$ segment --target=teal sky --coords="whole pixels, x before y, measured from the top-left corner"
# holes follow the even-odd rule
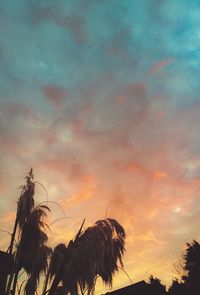
[[[10,230],[18,194],[17,188],[22,182],[25,174],[32,166],[38,180],[44,184],[48,191],[51,199],[60,202],[68,215],[80,221],[85,217],[89,225],[97,219],[102,218],[109,203],[109,215],[117,219],[127,228],[127,254],[125,260],[126,269],[134,281],[145,279],[152,273],[159,276],[167,284],[173,276],[173,264],[183,249],[185,243],[199,237],[200,213],[199,197],[200,191],[200,82],[200,2],[192,0],[71,0],[37,1],[8,0],[0,2],[0,173],[0,199],[1,227]],[[52,246],[60,239],[71,238],[79,225],[65,222],[55,227],[55,235],[52,239]],[[128,283],[122,273],[117,277],[114,288]],[[44,198],[44,193],[39,191],[38,203]],[[61,213],[55,209],[54,217],[59,217]],[[6,244],[5,236],[2,245]]]

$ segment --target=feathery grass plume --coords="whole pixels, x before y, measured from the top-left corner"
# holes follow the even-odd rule
[[[26,183],[23,187],[22,185],[22,191],[20,197],[18,201],[17,212],[18,221],[20,229],[22,229],[23,226],[26,221],[29,217],[34,207],[34,201],[35,185],[33,181],[34,177],[32,167],[29,172],[25,178],[26,179]]]
[[[116,220],[107,218],[109,219],[100,220],[80,234],[74,241],[70,241],[65,253],[65,262],[59,270],[59,274],[56,279],[60,277],[66,294],[78,295],[79,284],[83,290],[88,290],[88,294],[90,294],[94,291],[94,287],[97,276],[100,276],[105,284],[112,285],[112,280],[113,276],[118,269],[117,262],[119,262],[123,268],[122,258],[125,250],[125,230]],[[53,288],[51,288],[49,294],[53,294]],[[56,287],[53,281],[52,286]]]
[[[47,211],[51,210],[46,206],[42,205],[35,208],[31,213],[29,217],[23,226],[21,233],[21,237],[18,249],[17,256],[17,263],[20,269],[24,268],[27,273],[29,278],[25,287],[25,295],[34,295],[38,285],[41,272],[46,272],[48,265],[47,259],[51,255],[52,251],[51,248],[46,245],[48,238],[46,234],[43,230],[45,226],[44,218],[47,216]]]
[[[13,232],[11,236],[11,239],[9,247],[7,251],[11,254],[13,253],[14,243],[16,234],[19,226],[20,232],[23,226],[23,225],[27,219],[30,215],[34,207],[34,201],[35,185],[33,181],[34,177],[33,171],[32,167],[25,178],[26,180],[26,185],[19,187],[22,188],[21,194],[17,203],[17,210],[14,227]]]
[[[65,253],[66,249],[66,248],[65,244],[61,243],[55,247],[53,252],[51,256],[51,258],[48,269],[44,283],[43,289],[43,293],[41,294],[45,295],[47,291],[46,292],[49,280],[52,280],[54,275],[58,272],[60,266],[64,258]]]
[[[54,248],[54,250],[51,259],[50,265],[49,267],[50,279],[52,279],[55,274],[56,274],[63,259],[66,251],[66,247],[65,244],[61,243]]]
[[[11,236],[11,239],[10,244],[8,249],[8,253],[12,255],[13,251],[17,251],[17,249],[14,249],[15,237],[18,230],[19,228],[19,233],[20,233],[26,221],[29,217],[34,207],[34,199],[35,185],[33,181],[34,177],[32,167],[29,172],[25,178],[26,180],[26,184],[22,187],[22,191],[19,199],[17,205],[17,211],[14,226],[13,232]],[[6,294],[9,294],[10,290],[13,280],[14,275],[17,276],[17,272],[15,265],[14,265],[10,275],[9,278],[6,289]],[[15,285],[16,283],[16,278],[15,280]]]

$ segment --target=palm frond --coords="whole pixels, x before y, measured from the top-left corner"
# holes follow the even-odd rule
[[[52,252],[51,248],[46,245],[48,238],[46,234],[43,230],[44,225],[45,227],[44,219],[47,215],[46,211],[49,211],[49,209],[43,206],[44,207],[36,207],[30,214],[29,218],[23,226],[21,233],[21,237],[17,254],[19,255],[17,257],[19,268],[23,267],[26,271],[29,277],[25,289],[25,295],[33,295],[36,289],[39,282],[39,279],[41,272],[46,272],[48,265],[47,260],[50,256]]]
[[[52,279],[53,276],[58,272],[59,266],[60,266],[63,259],[66,251],[66,247],[65,244],[61,243],[55,247],[52,255],[50,264],[49,268],[50,278]]]
[[[125,249],[125,230],[115,219],[105,219],[97,221],[93,226],[88,228],[83,232],[78,235],[74,241],[67,247],[69,260],[66,260],[65,267],[62,274],[62,282],[65,290],[71,294],[77,294],[79,282],[84,289],[92,290],[94,287],[95,278],[99,275],[105,284],[112,285],[112,280],[113,276],[118,269],[117,262],[123,267],[122,259]]]
[[[34,201],[35,185],[33,181],[34,176],[32,168],[31,169],[30,171],[25,178],[26,180],[26,184],[22,187],[22,191],[18,202],[17,211],[17,217],[20,229],[22,229],[23,226],[26,221],[29,217],[34,207]]]

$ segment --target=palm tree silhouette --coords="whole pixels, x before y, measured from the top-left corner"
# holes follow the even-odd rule
[[[43,294],[56,295],[66,294],[77,295],[79,291],[83,294],[93,294],[97,277],[101,277],[104,283],[111,286],[113,277],[118,268],[123,266],[122,260],[125,249],[125,229],[115,220],[109,218],[97,221],[94,225],[83,230],[84,220],[75,238],[69,242],[68,247],[63,244],[58,244],[52,253],[51,248],[47,246],[48,237],[45,231],[46,224],[45,219],[50,211],[49,207],[42,203],[36,207],[34,202],[35,187],[34,176],[32,167],[25,178],[27,182],[22,187],[22,191],[17,204],[17,209],[14,227],[7,253],[12,258],[11,271],[9,269],[9,279],[7,285],[6,291],[4,290],[1,295],[15,295],[18,279],[24,271],[29,279],[23,281],[18,292],[20,293],[25,281],[24,295],[34,295],[37,291],[38,284],[42,273],[46,274],[46,279],[44,283]],[[46,292],[49,281],[52,281],[50,290]],[[48,263],[48,258],[52,257],[49,264]],[[1,282],[5,285],[5,280]]]
[[[32,167],[25,178],[26,180],[26,184],[21,187],[22,189],[20,197],[17,204],[17,210],[16,215],[13,232],[11,236],[11,239],[8,251],[9,254],[14,256],[14,261],[16,257],[16,255],[13,255],[13,251],[16,234],[18,229],[19,229],[19,235],[24,225],[24,224],[29,217],[31,212],[34,207],[34,201],[35,185],[33,181],[34,177],[33,171]],[[17,270],[16,267],[16,260],[10,274],[9,279],[6,290],[6,294],[9,294],[13,280],[14,275]],[[16,253],[16,248],[15,251]]]
[[[42,230],[45,226],[44,219],[47,215],[46,211],[50,211],[48,207],[44,205],[42,205],[35,208],[31,213],[28,220],[24,225],[21,233],[21,237],[18,249],[16,258],[18,267],[18,271],[23,268],[28,275],[28,279],[25,288],[25,295],[34,295],[38,285],[41,272],[46,272],[48,264],[47,260],[50,256],[52,251],[46,244],[48,240],[47,234]]]
[[[43,293],[43,295],[47,294],[46,293],[47,288],[49,280],[50,279],[51,281],[58,271],[62,261],[64,259],[65,251],[66,253],[66,248],[65,244],[61,243],[55,247],[51,257],[51,259],[48,270],[44,284]],[[61,292],[60,290],[59,292]]]
[[[62,282],[62,284],[65,294],[77,295],[79,288],[83,294],[87,289],[87,294],[91,294],[94,289],[97,276],[100,276],[105,284],[112,285],[113,276],[118,269],[117,261],[123,266],[122,259],[124,253],[125,235],[124,228],[114,219],[107,218],[107,219],[97,221],[94,225],[82,232],[82,226],[74,240],[70,241],[68,246],[65,250],[64,256],[55,275],[52,285],[48,294],[53,295],[55,294],[59,283]]]
[[[34,176],[32,168],[26,177],[26,184],[22,187],[22,191],[17,206],[17,210],[14,228],[8,252],[14,256],[14,265],[9,278],[6,291],[6,295],[11,293],[15,294],[18,277],[19,273],[22,268],[26,271],[28,278],[25,288],[25,294],[30,295],[34,295],[38,284],[41,272],[45,272],[47,268],[47,260],[51,253],[51,249],[46,245],[48,238],[44,231],[45,223],[45,218],[50,210],[46,205],[40,205],[35,207],[34,203],[35,183],[33,182]],[[18,233],[19,240],[14,249],[14,241],[17,231]]]

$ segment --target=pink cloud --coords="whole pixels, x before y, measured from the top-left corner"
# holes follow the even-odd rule
[[[151,75],[155,75],[162,70],[162,69],[171,64],[175,61],[174,60],[173,58],[169,58],[165,60],[163,60],[155,64],[150,68],[149,73]]]
[[[147,93],[147,87],[145,83],[143,82],[139,82],[134,84],[129,84],[126,89],[126,95],[131,96],[138,98],[143,99],[146,97]]]
[[[41,121],[39,117],[35,114],[33,109],[25,104],[23,104],[19,102],[11,102],[13,103],[6,104],[3,106],[4,114],[8,115],[6,116],[17,117],[21,117],[27,120],[30,120],[35,122],[37,121]]]
[[[126,100],[126,97],[122,95],[118,95],[116,98],[116,100],[119,104],[123,104]]]
[[[62,180],[68,178],[70,182],[79,183],[81,183],[87,174],[87,173],[84,168],[82,163],[75,159],[70,153],[66,151],[66,153],[62,155],[51,158],[44,159],[38,163],[37,168],[37,169],[45,172],[46,173],[51,173],[53,172],[58,178],[62,178]]]
[[[117,111],[121,115],[119,116],[124,116],[124,121],[126,121],[126,124],[134,125],[137,124],[143,124],[144,120],[147,120],[151,114],[150,100],[148,99],[149,95],[149,90],[147,85],[145,82],[141,81],[136,83],[131,83],[120,89],[117,90],[119,91],[113,94],[114,98],[115,101],[119,109],[119,106],[123,107],[123,109]]]
[[[67,90],[63,87],[61,87],[53,85],[46,85],[42,87],[42,91],[46,98],[51,102],[54,107],[59,108],[63,105],[64,100],[69,94]]]

